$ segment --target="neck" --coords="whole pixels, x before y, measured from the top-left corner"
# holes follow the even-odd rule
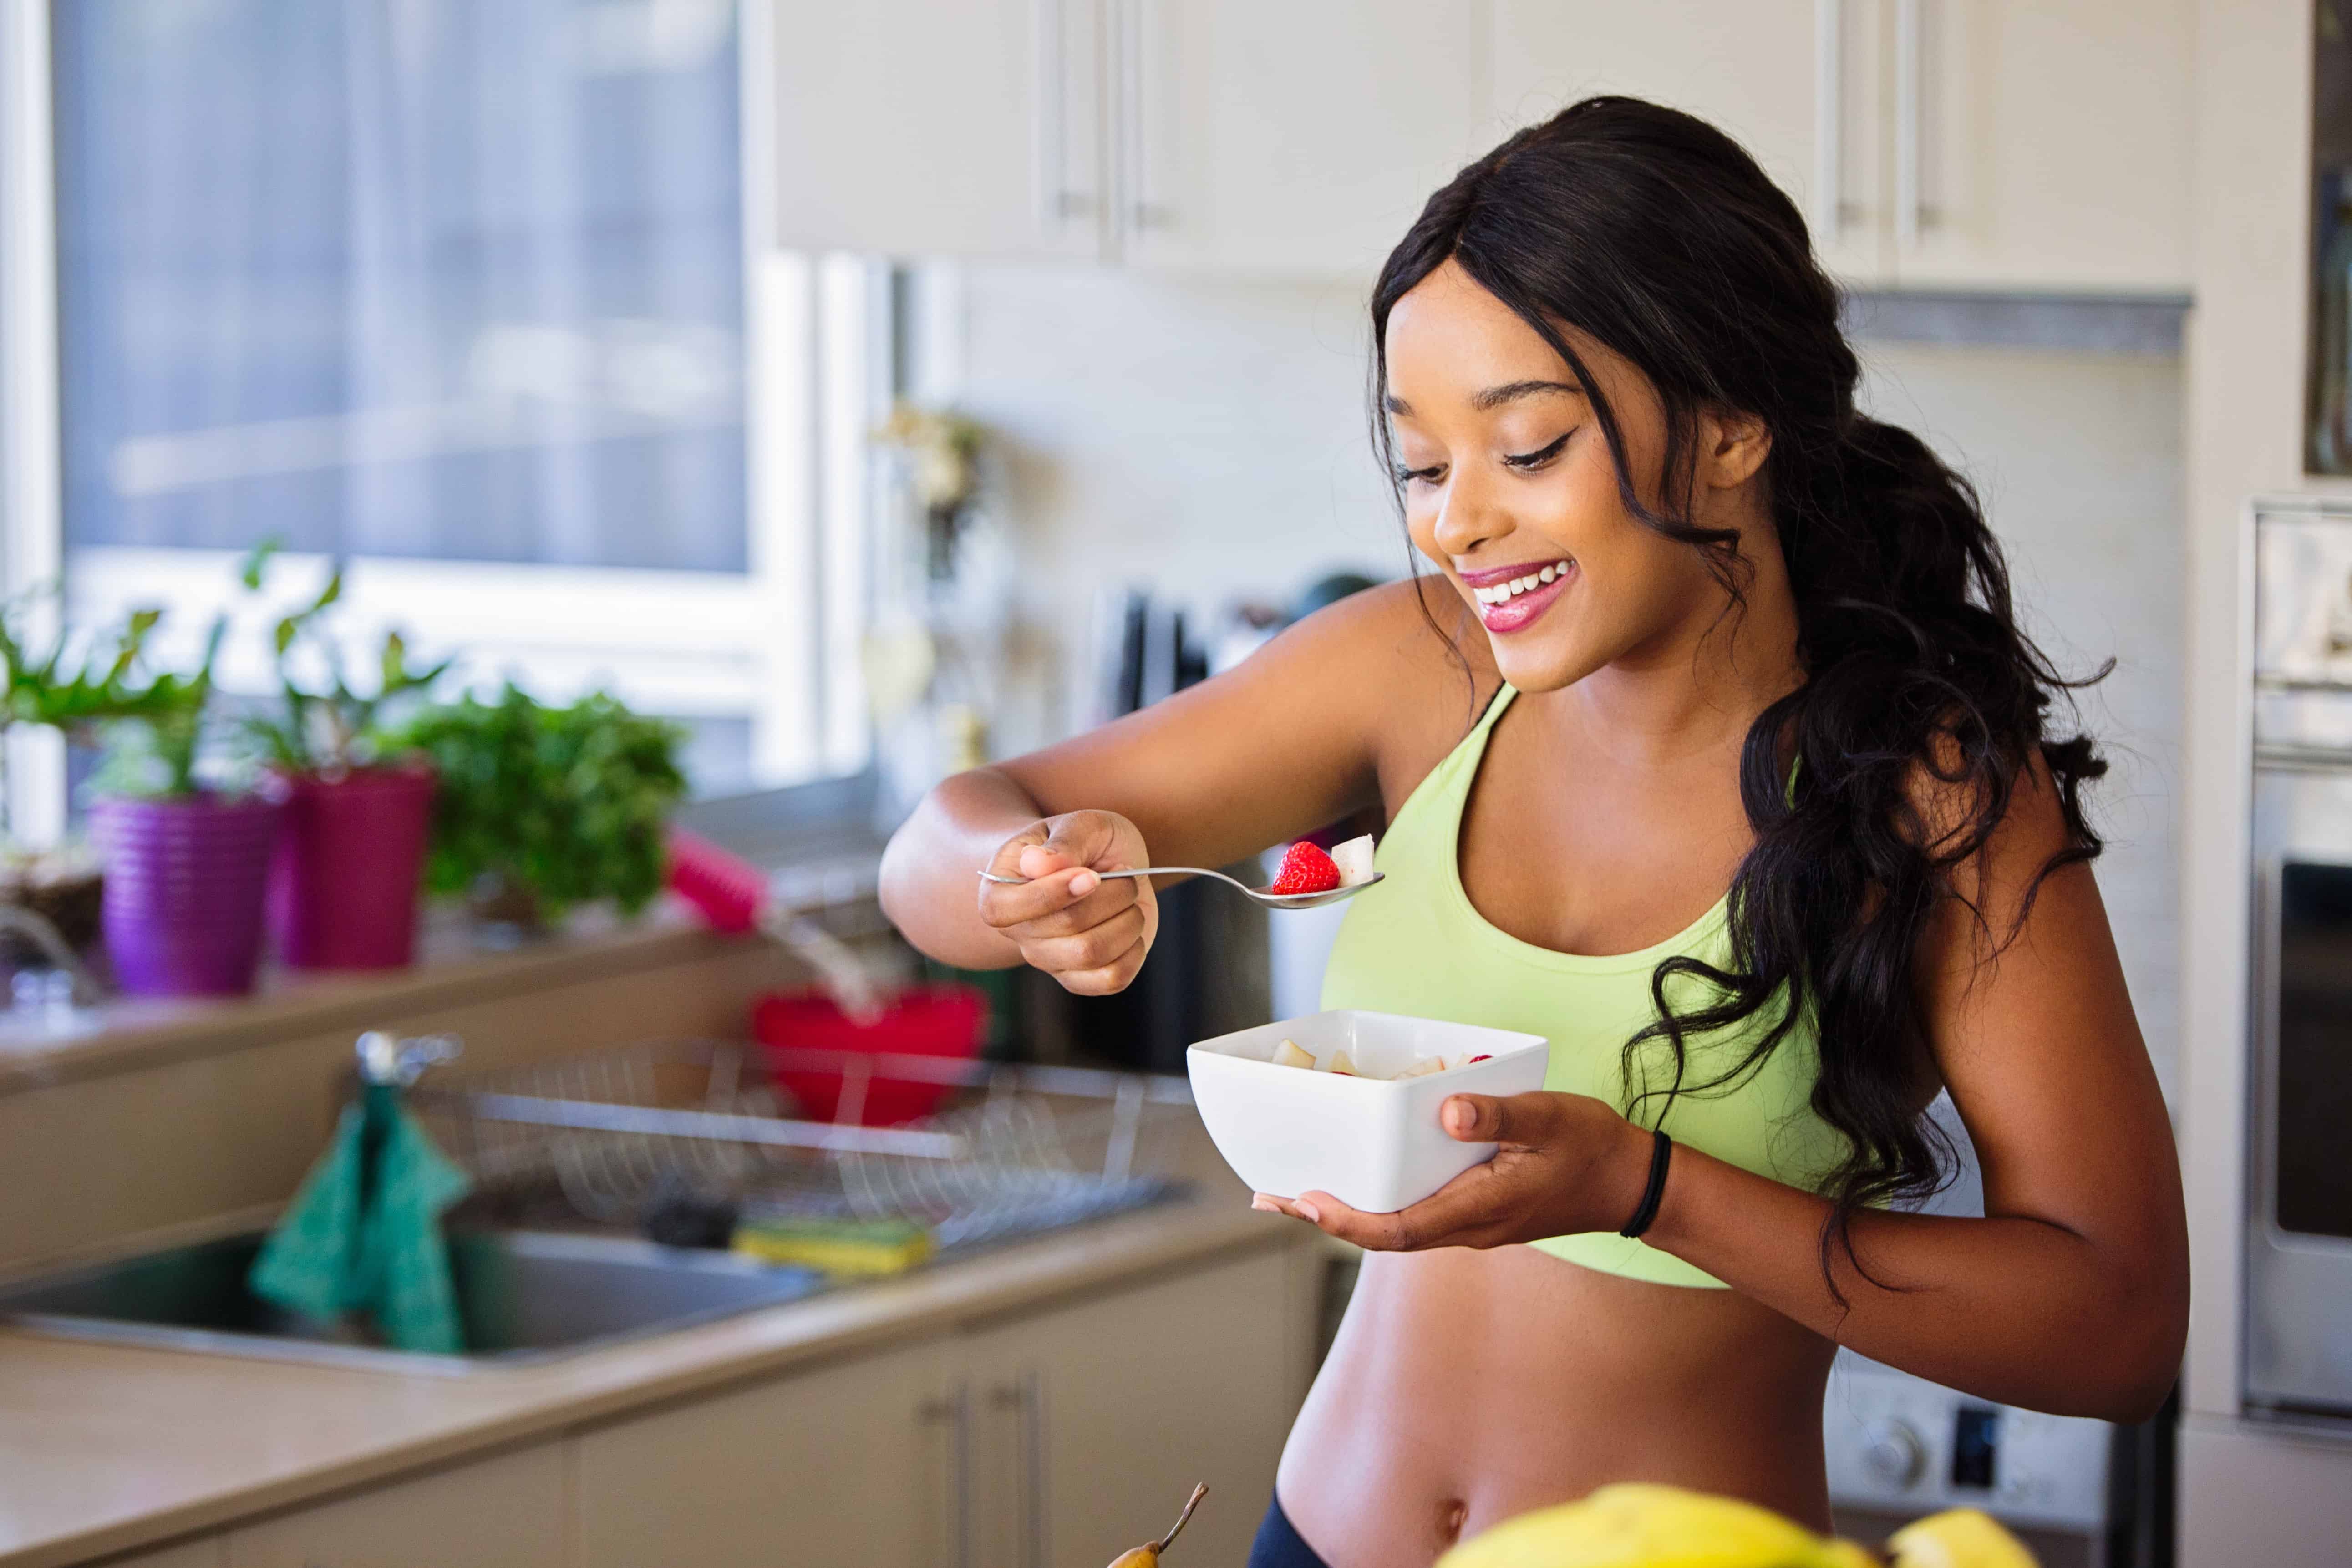
[[[1740,603],[1718,592],[1668,630],[1556,694],[1562,718],[1577,724],[1586,743],[1625,763],[1650,766],[1726,751],[1736,756],[1759,712],[1801,683],[1794,602],[1778,549],[1748,557],[1755,568]]]

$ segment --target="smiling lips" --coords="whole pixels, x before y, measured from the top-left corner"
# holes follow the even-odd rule
[[[1481,619],[1490,632],[1506,633],[1518,631],[1533,622],[1559,596],[1574,567],[1572,562],[1563,559],[1551,563],[1461,574],[1479,603]]]

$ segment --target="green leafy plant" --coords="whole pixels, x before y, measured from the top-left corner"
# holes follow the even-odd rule
[[[19,599],[0,615],[0,671],[7,684],[0,703],[0,729],[21,722],[51,725],[79,739],[102,731],[108,753],[95,784],[114,793],[181,795],[197,793],[196,771],[206,714],[214,691],[214,668],[226,628],[226,618],[215,619],[208,633],[200,664],[193,673],[147,672],[149,638],[162,620],[160,610],[133,610],[120,627],[79,642],[62,629],[37,651],[23,626],[30,602]]]
[[[338,562],[314,600],[277,621],[271,640],[281,703],[278,714],[247,719],[244,731],[271,765],[283,772],[336,778],[386,753],[381,722],[386,707],[404,698],[423,696],[448,669],[454,659],[413,668],[400,633],[388,631],[373,663],[369,692],[353,684],[343,643],[326,630],[321,621],[342,596],[345,573]],[[254,548],[241,567],[241,580],[248,592],[260,592],[279,545],[274,539]],[[306,689],[294,668],[306,651],[325,669],[324,684]]]
[[[60,630],[37,653],[23,624],[33,602],[28,595],[0,609],[0,679],[5,679],[5,695],[0,695],[0,727],[21,722],[53,726],[79,738],[100,723],[127,719],[152,719],[171,713],[185,704],[184,683],[170,676],[142,680],[140,671],[149,637],[162,620],[162,611],[146,607],[130,613],[121,626],[85,640],[78,648],[69,632]]]
[[[625,912],[635,913],[661,889],[665,868],[663,826],[686,787],[676,756],[685,735],[679,726],[637,714],[609,695],[598,693],[562,708],[544,706],[510,684],[492,702],[468,697],[419,713],[399,734],[399,742],[429,757],[440,780],[425,885],[436,893],[483,896],[486,889],[526,892],[540,916],[551,919],[580,903],[609,899]]]

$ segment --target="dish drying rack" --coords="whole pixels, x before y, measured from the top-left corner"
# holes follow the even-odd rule
[[[728,1041],[674,1041],[472,1075],[442,1072],[411,1090],[412,1105],[487,1199],[558,1190],[571,1211],[595,1225],[636,1227],[662,1202],[730,1205],[743,1216],[910,1221],[929,1230],[935,1252],[1032,1234],[1160,1201],[1179,1189],[1165,1173],[1190,1088],[1181,1078],[883,1053],[782,1048]],[[872,1128],[858,1124],[866,1092],[877,1078],[946,1086],[948,1108],[908,1126]],[[806,1121],[776,1072],[838,1076],[843,1082],[834,1121]]]

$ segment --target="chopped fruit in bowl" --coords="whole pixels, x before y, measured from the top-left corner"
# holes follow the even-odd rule
[[[1374,874],[1374,843],[1370,836],[1365,835],[1343,842],[1334,847],[1329,853],[1339,877],[1339,887],[1353,887],[1370,880]]]
[[[1394,1081],[1426,1076],[1492,1059],[1491,1053],[1435,1055],[1421,1058],[1391,1073],[1368,1071],[1355,1061],[1344,1046],[1334,1049],[1327,1062],[1318,1063],[1316,1056],[1286,1037],[1279,1041],[1268,1059],[1275,1065],[1329,1072],[1342,1076],[1369,1078]]]
[[[1330,855],[1313,843],[1302,840],[1288,847],[1276,879],[1267,890],[1275,895],[1285,896],[1328,892],[1342,887],[1341,876]]]

